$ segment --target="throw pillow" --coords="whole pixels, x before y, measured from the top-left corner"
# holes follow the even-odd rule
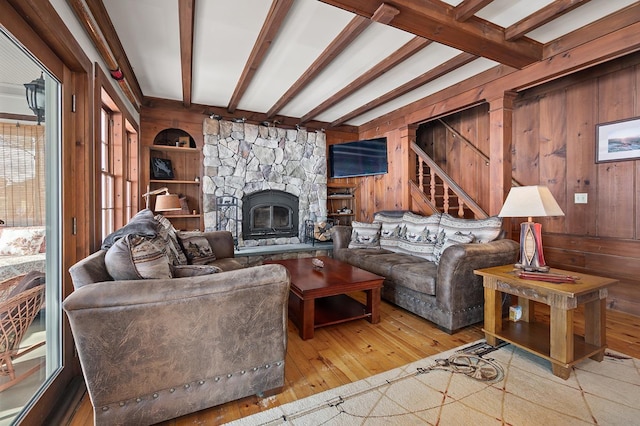
[[[162,238],[165,241],[167,249],[167,254],[170,264],[175,265],[187,264],[188,260],[179,242],[177,232],[169,219],[161,215],[156,215],[154,218],[158,225],[158,236]]]
[[[189,264],[206,264],[217,259],[208,240],[203,236],[201,232],[178,232],[178,238],[183,250]]]
[[[222,269],[216,266],[210,265],[177,265],[171,267],[172,271],[173,278],[196,277],[194,276],[208,275],[220,272],[222,272]]]
[[[43,227],[4,227],[0,236],[0,255],[15,256],[24,256],[38,254],[44,240],[46,231]]]
[[[473,242],[475,238],[473,234],[463,234],[458,232],[451,234],[447,234],[443,230],[439,236],[434,248],[433,254],[436,264],[439,264],[442,254],[448,247],[458,244],[464,244]]]
[[[495,240],[500,234],[502,230],[502,218],[495,216],[483,219],[467,219],[457,218],[447,214],[443,214],[440,223],[440,230],[444,229],[447,234],[451,234],[457,232],[464,234],[472,233],[475,237],[475,242],[480,243],[485,243]]]
[[[101,248],[107,250],[119,239],[128,234],[133,234],[152,238],[157,235],[158,222],[154,218],[153,212],[149,209],[144,209],[137,213],[126,225],[104,238]]]
[[[410,212],[406,212],[403,216],[403,228],[400,239],[398,243],[398,249],[402,252],[421,257],[430,261],[434,261],[433,253],[436,241],[438,226],[441,216],[438,212],[428,216],[423,216]]]
[[[381,223],[366,223],[354,221],[351,223],[352,229],[351,239],[348,248],[380,248],[380,235]]]
[[[105,265],[108,272],[114,280],[132,280],[139,279],[172,278],[169,259],[166,253],[167,248],[165,242],[161,237],[149,238],[132,234],[127,234],[115,242],[107,252],[105,256]]]
[[[381,223],[380,242],[380,247],[383,248],[397,247],[403,230],[403,225],[402,216],[391,216],[380,213],[376,213],[374,216],[374,223]]]

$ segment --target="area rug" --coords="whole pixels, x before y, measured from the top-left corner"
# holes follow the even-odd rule
[[[512,345],[506,344],[496,349],[481,341],[461,348],[442,353],[405,366],[231,422],[230,425],[402,425],[623,425],[640,424],[640,360],[610,350],[606,351],[604,361],[598,362],[588,359],[574,366],[569,380],[560,379],[551,373],[550,363]]]

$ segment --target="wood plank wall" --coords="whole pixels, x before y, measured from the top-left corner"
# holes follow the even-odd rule
[[[543,184],[549,187],[565,213],[565,217],[534,219],[543,225],[544,252],[547,263],[555,267],[613,277],[621,281],[609,291],[608,308],[640,316],[640,159],[595,164],[596,124],[640,116],[640,54],[635,54],[520,93],[514,104],[512,159],[514,178],[524,185]],[[436,120],[420,126],[417,133],[417,142],[485,209],[491,189],[486,165]],[[446,122],[483,152],[488,152],[488,107],[482,105],[444,118]],[[588,204],[574,204],[574,193],[588,193]],[[511,220],[512,237],[518,241],[519,220]]]
[[[382,175],[337,179],[329,179],[330,182],[356,184],[355,194],[357,199],[355,220],[367,222],[372,221],[375,212],[383,210],[399,210],[407,208],[403,195],[408,189],[406,182],[406,176],[408,152],[408,144],[403,142],[402,131],[397,128],[392,128],[374,136],[370,134],[351,134],[345,133],[339,134],[327,131],[327,145],[383,136],[387,137],[388,165],[388,174]]]

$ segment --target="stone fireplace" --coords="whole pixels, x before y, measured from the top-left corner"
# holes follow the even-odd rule
[[[238,247],[299,243],[304,239],[304,220],[326,220],[327,181],[326,162],[326,138],[323,132],[289,129],[207,118],[204,122],[203,129],[205,144],[203,148],[204,171],[202,184],[205,230],[223,229],[231,231],[238,242]],[[215,202],[221,199],[233,201],[223,207]],[[247,202],[256,204],[245,207]],[[253,225],[254,230],[247,231]]]

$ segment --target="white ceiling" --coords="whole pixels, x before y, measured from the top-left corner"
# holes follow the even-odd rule
[[[274,0],[194,0],[194,10],[191,88],[191,104],[227,109]],[[237,110],[266,114],[298,80],[342,31],[358,15],[317,0],[294,0],[292,5],[258,68],[237,105]],[[178,0],[102,0],[144,97],[184,101]],[[301,118],[413,39],[415,35],[393,27],[393,20],[389,25],[374,22],[347,47],[294,97],[277,111],[278,116]],[[311,118],[315,121],[331,123],[429,71],[462,53],[457,49],[434,42],[358,90]],[[527,33],[526,37],[546,45],[563,36],[638,2],[630,0],[574,0],[570,3],[581,2],[580,6]],[[386,103],[347,120],[344,124],[359,126],[424,97],[467,79],[499,64],[493,60],[481,57]],[[504,29],[549,6],[567,4],[570,0],[493,0],[475,13],[474,19],[479,18]],[[408,3],[423,5],[431,3],[454,10],[476,0],[387,0],[388,5]],[[364,0],[360,3],[374,3],[373,0]],[[0,88],[8,82],[0,81]]]

